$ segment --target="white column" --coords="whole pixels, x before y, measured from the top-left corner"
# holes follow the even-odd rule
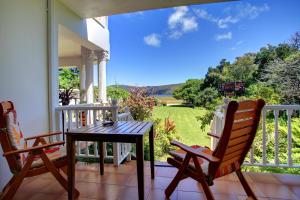
[[[95,51],[98,61],[98,77],[99,97],[99,101],[106,102],[107,102],[106,84],[106,64],[108,60],[108,55],[109,57],[108,51],[102,50],[104,51],[96,52]]]
[[[83,63],[80,67],[80,103],[86,102],[86,86],[85,88],[86,74],[85,66]]]
[[[86,99],[86,103],[93,103],[94,96],[93,93],[93,65],[94,55],[91,50],[83,47],[82,46],[81,51],[83,59],[83,65],[85,69],[85,83]]]

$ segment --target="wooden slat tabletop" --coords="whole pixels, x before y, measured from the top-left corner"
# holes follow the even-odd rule
[[[99,123],[84,127],[75,129],[70,129],[66,134],[74,135],[83,134],[95,134],[114,135],[118,134],[127,135],[143,135],[148,132],[149,129],[153,126],[152,122],[131,121],[116,121],[113,126],[108,126],[104,127],[102,123],[100,121]]]

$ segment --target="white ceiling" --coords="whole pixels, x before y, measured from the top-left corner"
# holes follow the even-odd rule
[[[180,6],[187,5],[197,4],[210,3],[225,1],[233,1],[231,0],[61,0],[62,4],[63,3],[72,10],[80,16],[84,18],[88,18],[104,16],[108,16],[116,14],[126,13],[146,10],[163,8]]]
[[[61,25],[59,25],[58,38],[58,51],[59,57],[66,57],[81,56],[81,46],[83,46],[91,50],[101,50],[100,48],[91,42],[90,42],[86,39],[84,39],[79,36]]]

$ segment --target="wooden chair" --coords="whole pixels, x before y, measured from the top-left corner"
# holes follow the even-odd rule
[[[60,174],[60,168],[65,174],[67,171],[67,157],[63,148],[57,147],[64,144],[63,140],[60,142],[48,143],[45,138],[47,137],[61,134],[61,132],[55,132],[47,133],[27,138],[23,138],[22,132],[20,130],[17,122],[17,118],[13,103],[9,101],[0,102],[0,141],[4,155],[8,163],[9,168],[13,175],[11,179],[4,188],[2,193],[0,196],[0,200],[12,199],[22,182],[24,178],[39,175],[50,171],[60,184],[67,190],[67,180]],[[33,145],[29,148],[27,144],[28,141],[33,141]],[[79,196],[79,193],[76,189],[76,196]],[[22,141],[24,141],[24,146],[21,145]]]
[[[179,150],[171,151],[169,155],[173,156],[167,159],[168,163],[179,169],[174,178],[166,189],[165,192],[166,197],[169,198],[181,180],[190,177],[201,183],[207,199],[213,200],[214,198],[209,186],[213,185],[213,179],[235,172],[237,175],[247,195],[253,199],[257,199],[255,195],[248,184],[241,171],[241,166],[254,140],[260,119],[261,111],[265,104],[264,100],[251,101],[253,100],[240,102],[232,101],[228,104],[223,132],[220,138],[215,150],[213,151],[208,148],[197,146],[188,146],[176,141],[171,142],[172,145],[179,147]]]

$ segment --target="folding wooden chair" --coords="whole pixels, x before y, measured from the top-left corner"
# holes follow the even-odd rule
[[[27,138],[23,138],[22,131],[21,133],[17,119],[17,115],[13,103],[9,101],[0,102],[0,141],[4,155],[8,163],[11,172],[14,175],[4,188],[0,198],[0,200],[8,200],[12,199],[22,182],[24,178],[39,175],[50,171],[60,184],[67,190],[67,180],[60,174],[60,168],[65,174],[67,171],[67,157],[63,147],[57,147],[64,144],[63,140],[60,142],[48,143],[45,138],[47,137],[61,134],[61,132],[55,132],[47,133]],[[27,142],[31,140],[35,141],[31,147],[27,147]],[[79,193],[76,189],[76,195],[79,196]],[[23,141],[25,145],[21,145]]]
[[[179,169],[174,178],[166,189],[165,192],[166,197],[169,198],[181,180],[190,177],[201,183],[207,199],[213,200],[214,198],[209,186],[213,185],[213,180],[219,177],[235,172],[237,175],[247,195],[253,199],[257,199],[255,195],[248,184],[241,171],[241,166],[247,154],[250,149],[256,134],[260,119],[261,111],[265,104],[265,103],[262,99],[254,101],[245,101],[241,102],[231,101],[228,105],[223,132],[214,151],[210,150],[209,148],[197,146],[188,146],[176,141],[171,142],[172,145],[179,147],[179,150],[171,151],[169,155],[173,156],[167,159],[168,163]]]

